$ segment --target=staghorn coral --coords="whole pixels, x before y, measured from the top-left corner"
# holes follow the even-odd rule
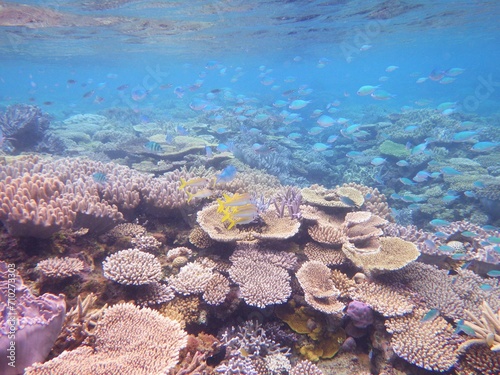
[[[475,344],[485,344],[493,351],[500,352],[500,309],[495,313],[488,304],[489,303],[483,301],[481,309],[481,316],[478,318],[468,310],[464,310],[470,320],[466,320],[463,324],[473,330],[475,338],[468,340],[461,344],[460,349],[461,350]]]
[[[202,297],[204,301],[211,305],[220,305],[225,301],[226,297],[230,291],[230,285],[229,281],[226,277],[219,273],[215,273],[208,282],[204,288],[204,292]]]
[[[391,344],[395,353],[400,357],[415,365],[431,371],[446,371],[455,365],[458,359],[458,348],[460,341],[459,337],[454,334],[454,329],[446,320],[439,316],[431,320],[421,320],[425,314],[425,310],[416,310],[411,314],[400,317],[396,317],[388,319],[385,324],[389,333],[392,333]]]
[[[23,282],[14,265],[0,261],[0,312],[0,349],[3,353],[0,357],[0,372],[5,375],[14,375],[22,373],[23,369],[38,361],[44,361],[49,353],[61,330],[65,317],[66,307],[65,296],[61,294],[57,296],[48,293],[35,297]]]
[[[148,308],[141,309],[131,304],[118,304],[106,309],[103,316],[98,322],[94,331],[95,339],[94,347],[82,346],[70,352],[64,352],[59,356],[43,364],[35,364],[26,370],[26,375],[42,375],[93,374],[102,375],[106,374],[139,375],[164,374],[178,362],[179,352],[187,344],[187,335],[177,322],[162,316],[157,312]]]
[[[263,308],[271,304],[277,304],[285,302],[289,297],[291,293],[290,276],[285,265],[280,265],[280,259],[285,259],[294,254],[279,252],[274,252],[247,247],[236,250],[230,258],[232,265],[229,270],[229,276],[240,288],[240,294],[247,304]]]
[[[178,274],[170,278],[169,283],[172,288],[178,293],[184,295],[199,294],[204,292],[206,286],[213,276],[212,270],[196,262],[191,262],[180,268],[180,270]]]
[[[107,257],[103,262],[103,271],[105,277],[118,283],[126,285],[139,285],[148,284],[159,281],[163,277],[160,263],[154,255],[140,251],[136,249],[126,249],[113,254]]]
[[[402,240],[396,237],[381,237],[374,240],[373,239],[362,243],[363,247],[359,247],[349,243],[343,243],[342,250],[347,258],[366,272],[385,272],[399,269],[414,261],[421,254],[413,243]]]
[[[37,264],[36,269],[39,272],[45,277],[52,278],[61,279],[74,276],[79,274],[84,268],[84,263],[80,259],[74,258],[65,257],[63,258],[51,258],[41,261]]]
[[[81,345],[92,333],[98,321],[102,316],[103,312],[107,308],[107,304],[100,308],[95,308],[95,303],[97,300],[97,296],[91,292],[84,298],[80,295],[78,295],[75,306],[72,307],[66,314],[65,320],[60,334],[56,341],[54,348],[57,348],[59,355],[62,350],[71,350]]]
[[[229,328],[220,333],[220,341],[225,345],[231,356],[235,357],[242,356],[251,358],[264,357],[268,355],[277,354],[289,355],[290,348],[283,348],[276,342],[272,338],[268,337],[267,333],[263,326],[257,321],[248,320],[238,326]]]
[[[323,245],[312,242],[308,242],[304,248],[304,253],[307,257],[309,261],[310,260],[318,261],[328,266],[333,265],[340,265],[344,263],[347,259],[342,251]]]

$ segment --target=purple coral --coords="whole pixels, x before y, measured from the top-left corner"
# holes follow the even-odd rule
[[[357,301],[353,301],[348,304],[347,314],[351,319],[354,326],[360,328],[365,328],[373,323],[373,311],[370,306],[362,302]]]
[[[25,368],[36,362],[41,362],[45,360],[60,332],[65,318],[66,305],[64,295],[57,296],[52,294],[46,293],[38,297],[33,296],[20,277],[13,266],[0,261],[0,310],[0,353],[0,373],[4,375],[14,375],[22,373]]]
[[[288,211],[288,213],[292,219],[300,219],[301,217],[300,206],[302,202],[302,197],[300,191],[297,187],[292,186],[288,186],[274,201],[275,207],[279,217],[284,217],[286,213],[285,212],[285,207]]]

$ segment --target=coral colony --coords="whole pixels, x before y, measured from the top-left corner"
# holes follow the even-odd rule
[[[266,1],[164,2],[105,0],[34,6],[6,2],[0,6],[0,28],[5,29],[0,80],[0,375],[496,375],[500,374],[500,130],[498,69],[489,44],[498,34],[499,2],[488,2],[488,9],[472,2],[462,9],[448,2],[444,14],[439,1],[416,5],[408,1],[364,2],[274,2]],[[424,47],[433,40],[432,53]]]

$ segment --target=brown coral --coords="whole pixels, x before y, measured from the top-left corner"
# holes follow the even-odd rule
[[[322,207],[332,207],[343,208],[360,207],[364,202],[364,197],[358,189],[346,186],[339,187],[335,189],[326,189],[325,187],[318,185],[313,185],[308,188],[303,188],[301,191],[302,197],[305,202],[312,205]]]
[[[413,243],[402,240],[396,237],[380,237],[368,241],[368,248],[365,241],[362,248],[350,243],[344,243],[342,250],[346,256],[357,266],[367,272],[382,272],[399,269],[417,259],[420,253],[416,246]]]
[[[362,282],[351,288],[350,287],[349,294],[352,299],[362,302],[366,304],[384,316],[387,317],[401,316],[410,313],[414,308],[414,303],[411,299],[410,293],[402,288],[394,285],[389,286],[385,284],[376,282]]]
[[[211,239],[209,235],[201,228],[199,226],[195,226],[191,231],[189,235],[189,242],[198,248],[203,249],[209,248],[211,246],[215,243],[215,241]]]
[[[268,251],[253,249],[241,249],[235,251],[230,258],[232,265],[229,271],[230,278],[239,285],[241,297],[245,300],[247,304],[263,308],[271,304],[277,304],[285,302],[289,297],[291,293],[290,276],[286,269],[279,265],[274,264],[272,259],[276,259],[276,255]]]
[[[59,356],[43,364],[36,364],[25,370],[27,375],[65,375],[70,374],[81,375],[92,374],[103,375],[107,374],[138,375],[164,374],[176,365],[180,350],[187,344],[187,334],[182,330],[177,322],[162,316],[157,312],[148,308],[140,309],[130,304],[119,304],[107,309],[94,330],[95,340],[94,347],[82,346],[70,352],[64,352]]]
[[[346,214],[343,226],[344,235],[349,242],[354,244],[358,244],[368,240],[382,236],[383,234],[381,227],[387,223],[387,221],[367,211],[358,211],[356,212],[351,212]]]
[[[446,371],[455,365],[458,359],[458,347],[460,340],[454,333],[454,329],[446,320],[439,316],[431,320],[424,320],[422,319],[425,314],[424,310],[416,310],[412,314],[388,319],[385,323],[388,331],[392,334],[391,342],[393,349],[397,355],[411,363],[431,371]]]
[[[209,281],[204,289],[203,298],[204,301],[211,305],[217,305],[221,304],[225,301],[226,297],[230,290],[230,286],[229,281],[226,277],[219,273],[215,273]]]
[[[74,258],[65,257],[63,258],[51,258],[44,260],[40,261],[37,265],[36,269],[45,277],[61,279],[74,276],[80,273],[84,268],[84,263],[80,259]]]
[[[338,265],[342,264],[347,260],[343,252],[334,248],[325,245],[321,245],[313,242],[308,242],[304,248],[304,254],[307,256],[308,260],[312,260],[319,261],[328,266],[331,265]]]
[[[263,240],[281,240],[289,238],[295,235],[298,231],[300,227],[300,221],[286,217],[280,218],[275,212],[269,211],[261,213],[258,222],[237,226],[231,229],[228,229],[227,223],[222,223],[222,214],[217,212],[218,205],[214,204],[206,207],[197,213],[197,218],[198,224],[213,240],[221,242],[229,242],[258,239]]]
[[[134,249],[126,249],[113,254],[107,257],[103,262],[103,271],[105,277],[121,284],[130,285],[140,285],[152,283],[158,281],[163,277],[162,272],[161,264],[154,255]]]
[[[211,279],[213,275],[212,270],[209,268],[205,267],[198,263],[192,262],[182,267],[178,274],[170,278],[169,284],[176,292],[184,295],[197,294],[203,293],[208,283]]]

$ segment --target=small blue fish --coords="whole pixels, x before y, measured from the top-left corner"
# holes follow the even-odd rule
[[[411,155],[417,155],[422,154],[425,150],[427,146],[427,141],[416,146],[411,149]]]
[[[484,182],[480,181],[475,181],[474,183],[473,181],[473,186],[480,189],[485,187],[485,186]]]
[[[435,250],[436,248],[436,244],[434,243],[435,242],[429,239],[425,239],[427,240],[424,240],[424,245],[430,250]]]
[[[456,249],[451,246],[447,245],[442,245],[438,247],[439,250],[443,252],[454,252],[455,250]]]
[[[477,198],[477,196],[475,192],[471,191],[465,191],[464,194],[466,197],[473,198]]]
[[[381,157],[376,157],[371,160],[371,164],[375,166],[379,166],[385,163],[386,161],[386,159]]]
[[[319,127],[311,127],[313,128],[309,129],[308,134],[312,135],[316,135],[321,133],[324,129],[325,128]]]
[[[480,290],[481,289],[484,291],[489,291],[493,289],[493,287],[491,285],[487,284],[481,284],[480,286]]]
[[[487,275],[491,277],[500,277],[500,270],[492,270],[488,272],[487,271]]]
[[[302,137],[303,136],[299,133],[298,133],[295,132],[291,133],[286,137],[292,140],[296,140]]]
[[[450,225],[450,222],[445,220],[439,219],[434,219],[430,221],[430,224],[433,226],[446,226]]]
[[[495,236],[491,236],[487,238],[487,240],[489,243],[496,244],[500,244],[500,237]]]
[[[174,139],[172,135],[170,134],[166,134],[165,138],[165,142],[170,145],[171,144],[173,143]]]
[[[478,133],[475,131],[464,131],[456,133],[455,133],[452,138],[453,141],[456,142],[464,142],[469,140],[474,137]]]
[[[354,158],[364,156],[363,152],[357,151],[350,151],[346,153],[346,156],[350,158]]]
[[[318,142],[319,143],[315,143],[312,147],[313,151],[317,152],[321,152],[326,150],[332,147],[331,145]]]
[[[466,237],[472,237],[470,238],[478,236],[478,234],[474,232],[470,231],[465,231],[461,232],[461,236],[462,235]]]
[[[338,139],[338,135],[330,135],[327,140],[326,142],[329,143],[333,143]]]
[[[463,173],[459,171],[452,167],[444,167],[439,171],[445,175],[462,175]]]
[[[499,231],[500,229],[500,228],[492,225],[485,225],[481,228],[487,231]]]
[[[460,334],[458,333],[463,332],[466,334],[470,336],[476,336],[476,333],[473,328],[465,324],[464,319],[462,319],[457,323],[457,327],[455,331],[453,332],[456,334]]]
[[[412,185],[416,185],[416,183],[407,178],[399,178],[399,181],[405,185],[412,186]]]
[[[455,260],[459,260],[467,256],[466,255],[465,253],[456,253],[451,256],[451,258]]]
[[[237,168],[232,165],[227,165],[229,166],[225,167],[221,173],[217,175],[216,180],[216,184],[219,183],[223,182],[225,183],[229,182],[233,180],[237,172]]]
[[[144,147],[148,150],[154,152],[161,152],[162,150],[162,149],[161,145],[156,142],[152,141],[150,141],[146,143],[145,142]]]
[[[484,152],[489,151],[495,148],[500,145],[500,142],[491,142],[486,141],[482,142],[478,142],[474,144],[471,148],[472,151],[480,152]]]
[[[210,146],[207,146],[205,147],[206,155],[208,158],[212,158],[213,156],[213,152]]]
[[[394,193],[390,195],[391,198],[399,200],[402,198],[399,194],[395,193]]]
[[[184,136],[188,135],[188,132],[186,128],[181,125],[177,125],[176,127],[176,131],[179,135]]]
[[[405,167],[409,165],[409,162],[405,160],[400,160],[395,164],[401,167]]]
[[[99,184],[105,184],[107,180],[106,175],[102,172],[97,172],[93,174],[92,177],[95,182]]]
[[[438,231],[434,233],[435,236],[439,238],[446,238],[449,236],[445,233],[440,231]]]
[[[438,309],[431,309],[425,314],[421,320],[421,322],[426,322],[434,320],[440,313]]]
[[[351,207],[357,207],[356,203],[350,198],[346,196],[340,196],[340,201],[345,204]]]
[[[449,203],[456,200],[456,199],[460,197],[457,195],[447,195],[442,198],[442,202]]]

